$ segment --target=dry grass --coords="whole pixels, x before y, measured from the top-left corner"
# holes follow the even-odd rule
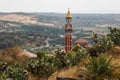
[[[120,46],[115,46],[115,48],[107,52],[108,57],[113,57],[112,63],[115,67],[119,67],[118,68],[114,73],[114,75],[118,76],[118,74],[120,78]]]
[[[56,80],[56,77],[71,78],[75,78],[76,73],[78,69],[78,67],[76,66],[74,67],[72,67],[68,69],[63,69],[56,72],[50,76],[48,80]]]
[[[115,48],[107,52],[109,54],[114,56],[115,57],[119,57],[120,53],[120,46],[116,46]]]
[[[71,78],[78,78],[78,70],[84,68],[83,64],[84,62],[88,62],[88,58],[84,59],[83,58],[82,62],[79,63],[79,65],[65,69],[62,69],[56,72],[49,77],[48,80],[56,80],[56,77]]]
[[[14,61],[21,61],[25,59],[31,58],[32,57],[36,57],[36,55],[29,52],[25,50],[22,50],[19,46],[15,46],[13,47],[4,49],[0,51],[0,60],[9,62]]]

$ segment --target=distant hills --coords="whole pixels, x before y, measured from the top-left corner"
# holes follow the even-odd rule
[[[19,45],[21,47],[34,52],[33,48],[34,49],[39,48],[46,45],[46,43],[45,41],[49,38],[50,40],[48,41],[50,45],[50,47],[48,47],[48,50],[49,51],[54,49],[55,47],[56,49],[56,45],[64,46],[64,37],[60,37],[60,36],[64,36],[64,27],[66,22],[65,18],[66,14],[64,13],[27,13],[19,12],[15,12],[13,13],[0,13],[0,49],[2,49],[10,47],[15,45]],[[73,33],[74,34],[72,35],[77,37],[73,40],[73,44],[77,39],[86,37],[90,37],[91,32],[95,32],[104,34],[108,33],[108,27],[116,27],[120,28],[120,14],[72,14]],[[49,49],[49,48],[53,48],[51,49]],[[45,49],[47,49],[46,47]]]
[[[24,24],[34,25],[38,25],[49,26],[54,26],[54,25],[50,23],[46,23],[38,21],[36,17],[35,16],[35,15],[27,13],[1,13],[0,16],[0,21],[5,21],[16,22]]]
[[[63,27],[65,23],[65,18],[66,14],[64,13],[26,13],[20,12],[16,12],[14,13],[0,13],[0,20],[4,21],[8,21],[17,22],[24,24],[30,24],[39,25],[51,27]],[[96,27],[100,26],[98,27],[103,26],[115,26],[119,27],[120,25],[120,14],[72,14],[73,18],[73,22],[74,28],[85,27],[95,27],[98,26]]]
[[[37,24],[38,22],[34,19],[32,15],[28,15],[24,14],[26,15],[22,14],[17,14],[13,13],[15,14],[6,14],[0,15],[0,20],[6,21],[17,22],[27,24]]]

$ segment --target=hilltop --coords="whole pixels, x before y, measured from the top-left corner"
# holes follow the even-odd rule
[[[54,25],[50,23],[46,23],[38,21],[38,19],[34,14],[24,13],[9,13],[3,14],[5,13],[1,14],[0,15],[0,21],[4,21],[15,22],[25,24],[33,25],[37,25],[50,26],[54,26]]]
[[[34,17],[33,15],[20,13],[9,13],[11,14],[6,14],[0,15],[0,20],[6,21],[17,22],[25,24],[37,24],[38,23]]]
[[[17,23],[30,24],[41,25],[51,27],[58,27],[63,28],[65,22],[65,18],[66,14],[62,13],[29,13],[17,12],[15,13],[1,13],[0,16],[0,20],[6,21],[19,22]],[[112,25],[110,26],[114,26],[119,27],[120,19],[120,14],[72,14],[73,18],[73,22],[72,22],[74,26],[73,28],[78,29],[79,27],[83,28],[83,27],[87,29],[89,27],[106,27]]]
[[[37,56],[36,55],[26,50],[21,49],[19,46],[14,46],[12,47],[0,50],[0,60],[3,61],[11,62],[14,61],[19,61],[24,60],[29,58],[33,58]]]

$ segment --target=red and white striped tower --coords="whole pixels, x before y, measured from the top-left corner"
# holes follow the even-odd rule
[[[67,52],[72,50],[72,17],[70,11],[68,9],[68,12],[66,16],[66,20],[65,29],[65,51]]]

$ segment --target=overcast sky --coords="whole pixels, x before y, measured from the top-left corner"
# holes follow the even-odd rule
[[[73,13],[120,13],[120,0],[0,0],[0,12],[57,12],[64,13],[66,12],[69,7],[71,11]]]

